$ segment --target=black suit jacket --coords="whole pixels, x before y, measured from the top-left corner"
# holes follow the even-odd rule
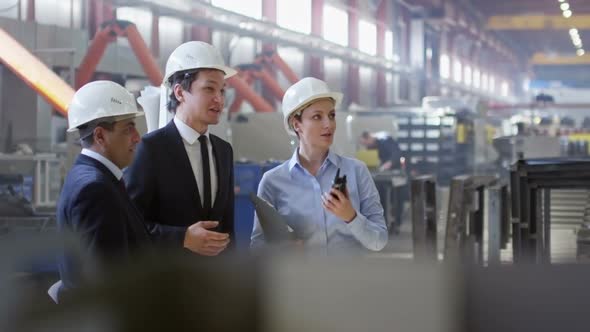
[[[216,231],[230,234],[230,248],[235,243],[234,230],[234,190],[233,167],[233,151],[229,143],[212,134],[209,135],[215,160],[218,182],[218,189],[211,213],[210,218],[205,218],[197,185],[183,142],[174,121],[170,121],[166,126],[144,136],[137,149],[134,161],[131,166],[126,169],[124,176],[128,191],[135,204],[143,214],[148,229],[154,240],[177,247],[182,247],[187,227],[199,221],[206,220],[220,221]]]
[[[137,252],[141,249],[149,249],[152,243],[139,212],[134,206],[125,189],[108,168],[98,161],[85,155],[79,155],[72,168],[66,177],[59,200],[57,210],[57,223],[59,232],[71,232],[80,237],[83,248],[88,251],[84,255],[88,254],[97,261],[91,263],[105,264],[109,265],[127,261],[133,253]],[[83,265],[87,262],[81,262],[79,254],[67,252],[63,255],[58,264],[63,285],[59,292],[60,298],[65,290],[77,287],[81,282]]]

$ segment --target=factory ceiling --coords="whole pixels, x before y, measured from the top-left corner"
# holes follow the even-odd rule
[[[580,75],[580,73],[590,73],[590,1],[583,0],[469,0],[485,20],[487,30],[494,31],[505,39],[511,48],[521,57],[527,57],[534,74],[533,80],[544,81],[560,81],[569,86],[590,87],[590,75]]]

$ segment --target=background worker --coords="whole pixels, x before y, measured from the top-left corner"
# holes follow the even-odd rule
[[[380,162],[379,170],[381,171],[392,170],[401,168],[401,158],[403,157],[402,152],[396,140],[394,140],[392,136],[384,134],[379,135],[370,133],[365,130],[361,135],[359,143],[367,149],[377,149]]]

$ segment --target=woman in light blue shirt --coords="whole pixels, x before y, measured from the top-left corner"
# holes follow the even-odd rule
[[[328,255],[368,250],[379,251],[386,245],[388,236],[383,211],[375,184],[365,164],[355,159],[339,156],[330,150],[336,129],[335,110],[342,98],[342,94],[330,91],[325,82],[314,78],[307,77],[294,84],[287,90],[283,99],[282,107],[285,128],[289,134],[299,139],[299,145],[290,160],[265,173],[259,185],[258,195],[276,208],[303,243],[306,250]],[[252,248],[264,246],[264,235],[256,215],[250,244]],[[338,170],[341,176],[346,175],[347,183],[346,194],[332,188],[332,183]]]

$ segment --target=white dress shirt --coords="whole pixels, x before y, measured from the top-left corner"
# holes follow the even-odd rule
[[[177,117],[174,117],[174,122],[183,140],[184,146],[191,165],[192,170],[197,183],[201,204],[204,204],[204,183],[202,167],[202,160],[200,144],[198,138],[202,135],[200,134]],[[211,189],[211,202],[212,208],[215,201],[218,185],[217,174],[215,164],[215,158],[212,149],[212,145],[210,140],[209,131],[207,130],[204,135],[207,136],[207,144],[209,155]]]
[[[117,180],[121,180],[121,178],[123,174],[122,170],[108,159],[100,154],[91,150],[85,148],[81,150],[81,154],[85,155],[98,161],[101,163],[110,170],[117,179]]]

